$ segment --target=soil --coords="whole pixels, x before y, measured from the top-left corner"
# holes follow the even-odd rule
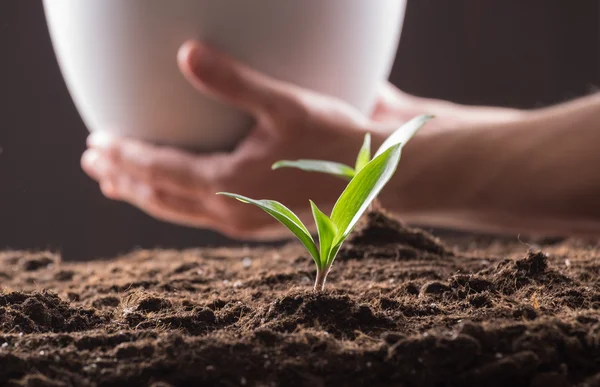
[[[371,213],[340,253],[322,294],[311,292],[315,271],[312,260],[297,242],[282,247],[174,250],[140,250],[112,260],[89,263],[62,263],[58,255],[46,252],[5,252],[0,254],[0,386],[184,386],[193,385],[252,386],[600,386],[600,251],[598,242],[550,238],[531,241],[457,235],[437,238],[420,230],[407,227],[381,213]]]

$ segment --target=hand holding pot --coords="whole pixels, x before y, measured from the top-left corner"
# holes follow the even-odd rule
[[[241,192],[251,197],[280,200],[306,220],[308,198],[316,201],[325,208],[331,207],[344,185],[331,177],[291,170],[271,171],[271,165],[281,159],[309,158],[330,159],[351,163],[362,142],[364,134],[382,123],[370,120],[353,107],[342,102],[265,76],[204,45],[188,41],[180,50],[178,60],[181,71],[199,91],[247,112],[254,117],[256,124],[251,132],[232,153],[192,154],[173,148],[153,145],[128,138],[116,137],[103,132],[96,132],[89,136],[88,144],[89,148],[82,157],[82,168],[99,183],[104,195],[112,199],[126,201],[158,219],[188,226],[213,228],[234,237],[278,236],[283,231],[272,218],[240,203],[214,194],[219,191]],[[386,111],[380,106],[375,112]]]

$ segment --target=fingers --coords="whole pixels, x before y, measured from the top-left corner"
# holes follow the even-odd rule
[[[220,171],[216,163],[217,157],[198,157],[173,149],[159,147],[129,139],[111,136],[110,134],[97,132],[91,135],[88,140],[89,148],[82,156],[81,165],[84,171],[95,180],[99,182],[102,193],[108,198],[129,203],[137,207],[154,218],[167,222],[192,227],[208,227],[222,230],[222,225],[213,220],[219,218],[215,206],[205,204],[206,200],[214,199],[214,192],[205,189],[211,185]],[[198,166],[204,159],[206,165]]]
[[[90,175],[98,179],[110,173],[109,166],[121,173],[129,175],[136,180],[143,181],[152,186],[181,195],[204,195],[209,189],[206,179],[200,179],[201,171],[195,156],[176,149],[156,146],[125,138],[118,138],[102,132],[95,132],[88,137],[88,148],[82,159],[82,167]]]
[[[100,186],[103,194],[110,199],[122,201],[126,202],[140,209],[149,215],[159,220],[180,225],[194,227],[214,227],[214,223],[203,203],[198,198],[192,199],[171,194],[150,187],[147,183],[135,180],[127,175],[117,175],[101,181]]]
[[[206,92],[227,103],[232,104],[253,115],[259,117],[277,109],[278,105],[285,104],[288,97],[294,93],[295,86],[284,84],[247,67],[220,53],[206,46],[191,41],[185,43],[181,48],[178,54],[178,61],[181,71],[192,85],[201,91]]]
[[[224,216],[218,209],[221,208],[219,202],[223,198],[209,197],[206,201],[199,197],[192,198],[180,196],[151,187],[146,182],[138,181],[127,175],[110,173],[112,167],[108,166],[102,177],[91,176],[99,181],[102,194],[111,200],[126,202],[136,207],[155,219],[169,223],[196,228],[200,227],[214,229],[231,238],[238,239],[274,239],[283,237],[286,233],[279,225],[267,227],[260,227],[250,228],[238,221],[224,223],[223,219],[232,219],[228,216]]]

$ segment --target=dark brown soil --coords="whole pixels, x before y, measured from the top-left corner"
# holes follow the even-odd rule
[[[509,241],[491,238],[454,237],[441,241],[416,229],[409,229],[381,214],[371,214],[340,254],[322,295],[311,292],[315,269],[305,251],[295,242],[282,248],[170,250],[137,251],[109,262],[63,263],[54,253],[0,252],[0,386],[187,386],[192,385],[253,386],[600,386],[600,250],[595,242],[553,239],[538,241],[539,249],[526,246],[516,238]]]

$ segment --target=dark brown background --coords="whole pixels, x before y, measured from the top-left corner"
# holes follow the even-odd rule
[[[140,246],[182,247],[224,243],[225,239],[211,232],[182,228],[157,222],[132,207],[103,199],[95,183],[88,179],[78,166],[87,133],[70,99],[57,66],[46,28],[40,0],[0,0],[0,248],[49,248],[62,251],[65,259],[87,259],[112,255]],[[409,0],[404,30],[392,78],[393,82],[407,92],[472,104],[487,104],[530,108],[559,102],[594,91],[600,80],[599,41],[599,0]]]

